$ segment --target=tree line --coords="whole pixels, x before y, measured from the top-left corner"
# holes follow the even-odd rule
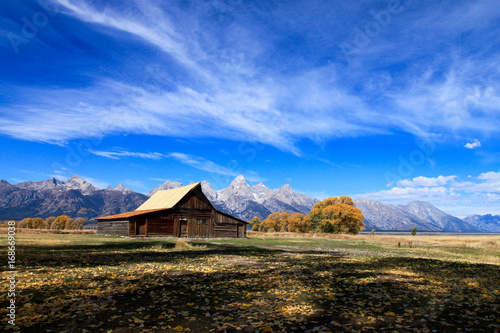
[[[45,219],[39,217],[31,218],[25,218],[20,221],[16,222],[16,227],[20,228],[37,229],[66,230],[82,230],[86,219],[80,217],[73,219],[66,215],[62,215],[57,217],[52,216]]]
[[[253,231],[270,232],[297,232],[312,233],[316,232],[356,234],[364,229],[363,221],[364,217],[360,209],[354,207],[355,205],[354,201],[348,196],[342,196],[340,197],[331,197],[315,204],[312,210],[306,215],[299,213],[278,212],[270,214],[267,218],[261,221],[258,217],[254,217],[250,222]]]

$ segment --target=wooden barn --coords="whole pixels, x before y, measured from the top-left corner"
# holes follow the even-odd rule
[[[134,211],[97,218],[97,234],[144,237],[151,236],[166,236],[196,238],[209,238],[220,237],[245,238],[247,222],[220,211],[216,209],[202,191],[201,182],[169,190],[158,191]]]

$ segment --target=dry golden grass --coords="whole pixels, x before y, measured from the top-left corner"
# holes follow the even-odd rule
[[[459,235],[455,234],[451,235],[418,235],[414,236],[410,235],[393,235],[375,234],[374,236],[362,234],[355,235],[339,234],[315,233],[272,232],[267,233],[261,232],[250,231],[246,233],[248,237],[276,237],[299,238],[329,238],[338,239],[357,240],[374,241],[386,243],[406,243],[410,242],[417,243],[444,246],[463,247],[486,248],[500,248],[500,235],[479,234],[474,236],[468,235]]]
[[[176,241],[175,246],[175,250],[185,251],[188,250],[199,250],[207,248],[205,247],[207,246],[197,245],[193,245],[189,243],[184,239],[182,238],[180,238]]]
[[[290,233],[274,233],[248,232],[247,234],[250,238],[263,239],[268,239],[273,238],[278,239],[285,238],[292,240],[299,238],[312,241],[317,238],[317,244],[328,244],[329,240],[334,243],[340,248],[362,248],[367,250],[389,252],[404,253],[416,256],[455,260],[479,263],[500,264],[500,235],[490,235],[486,234],[470,235],[459,235],[455,234],[445,235],[441,234],[437,235],[419,235],[413,236],[409,234],[393,235],[375,234],[374,236],[363,234],[356,235],[314,234]]]
[[[96,234],[96,230],[62,230],[40,229],[17,228],[16,228],[16,234],[24,233],[25,234]],[[0,227],[0,234],[7,234],[9,228],[5,227]]]
[[[498,257],[498,236],[459,237],[455,236],[368,236],[330,235],[326,237],[270,237],[263,235],[246,239],[225,239],[125,238],[86,234],[21,234],[16,237],[17,257],[16,314],[17,331],[25,333],[54,332],[187,332],[387,332],[391,331],[434,332],[499,332],[498,314],[500,294],[500,272],[498,265],[459,262],[458,257],[439,259],[442,251],[452,251],[461,255],[493,253]],[[0,316],[6,318],[9,293],[0,293]],[[7,237],[0,237],[0,256],[7,257]],[[0,271],[0,278],[6,281],[10,273]],[[187,250],[173,249],[176,242]],[[204,246],[211,251],[195,251]],[[407,247],[410,240],[416,247]]]

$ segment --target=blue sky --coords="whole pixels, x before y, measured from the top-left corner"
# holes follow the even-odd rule
[[[0,177],[14,184],[26,180],[42,180],[54,176],[64,181],[76,173],[100,187],[121,184],[144,193],[168,179],[183,182],[208,180],[216,190],[227,186],[234,177],[242,173],[251,185],[261,181],[273,189],[288,183],[295,189],[320,199],[336,195],[373,198],[390,204],[424,199],[457,216],[492,213],[500,215],[500,145],[497,134],[500,127],[500,4],[496,1],[259,1],[230,0],[198,1],[121,1],[51,0],[29,1],[7,0],[0,3],[0,157]]]

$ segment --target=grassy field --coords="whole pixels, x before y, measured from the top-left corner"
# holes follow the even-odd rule
[[[17,284],[16,288],[17,324],[14,328],[7,324],[6,309],[9,299],[6,292],[0,294],[2,328],[25,332],[171,332],[181,331],[204,332],[360,332],[388,331],[433,332],[500,332],[500,236],[367,236],[306,237],[299,235],[271,235],[253,234],[247,239],[190,240],[176,246],[176,238],[130,239],[84,234],[22,234],[16,236]],[[7,259],[5,235],[1,235],[1,254]],[[2,283],[7,287],[7,272],[2,271]]]

